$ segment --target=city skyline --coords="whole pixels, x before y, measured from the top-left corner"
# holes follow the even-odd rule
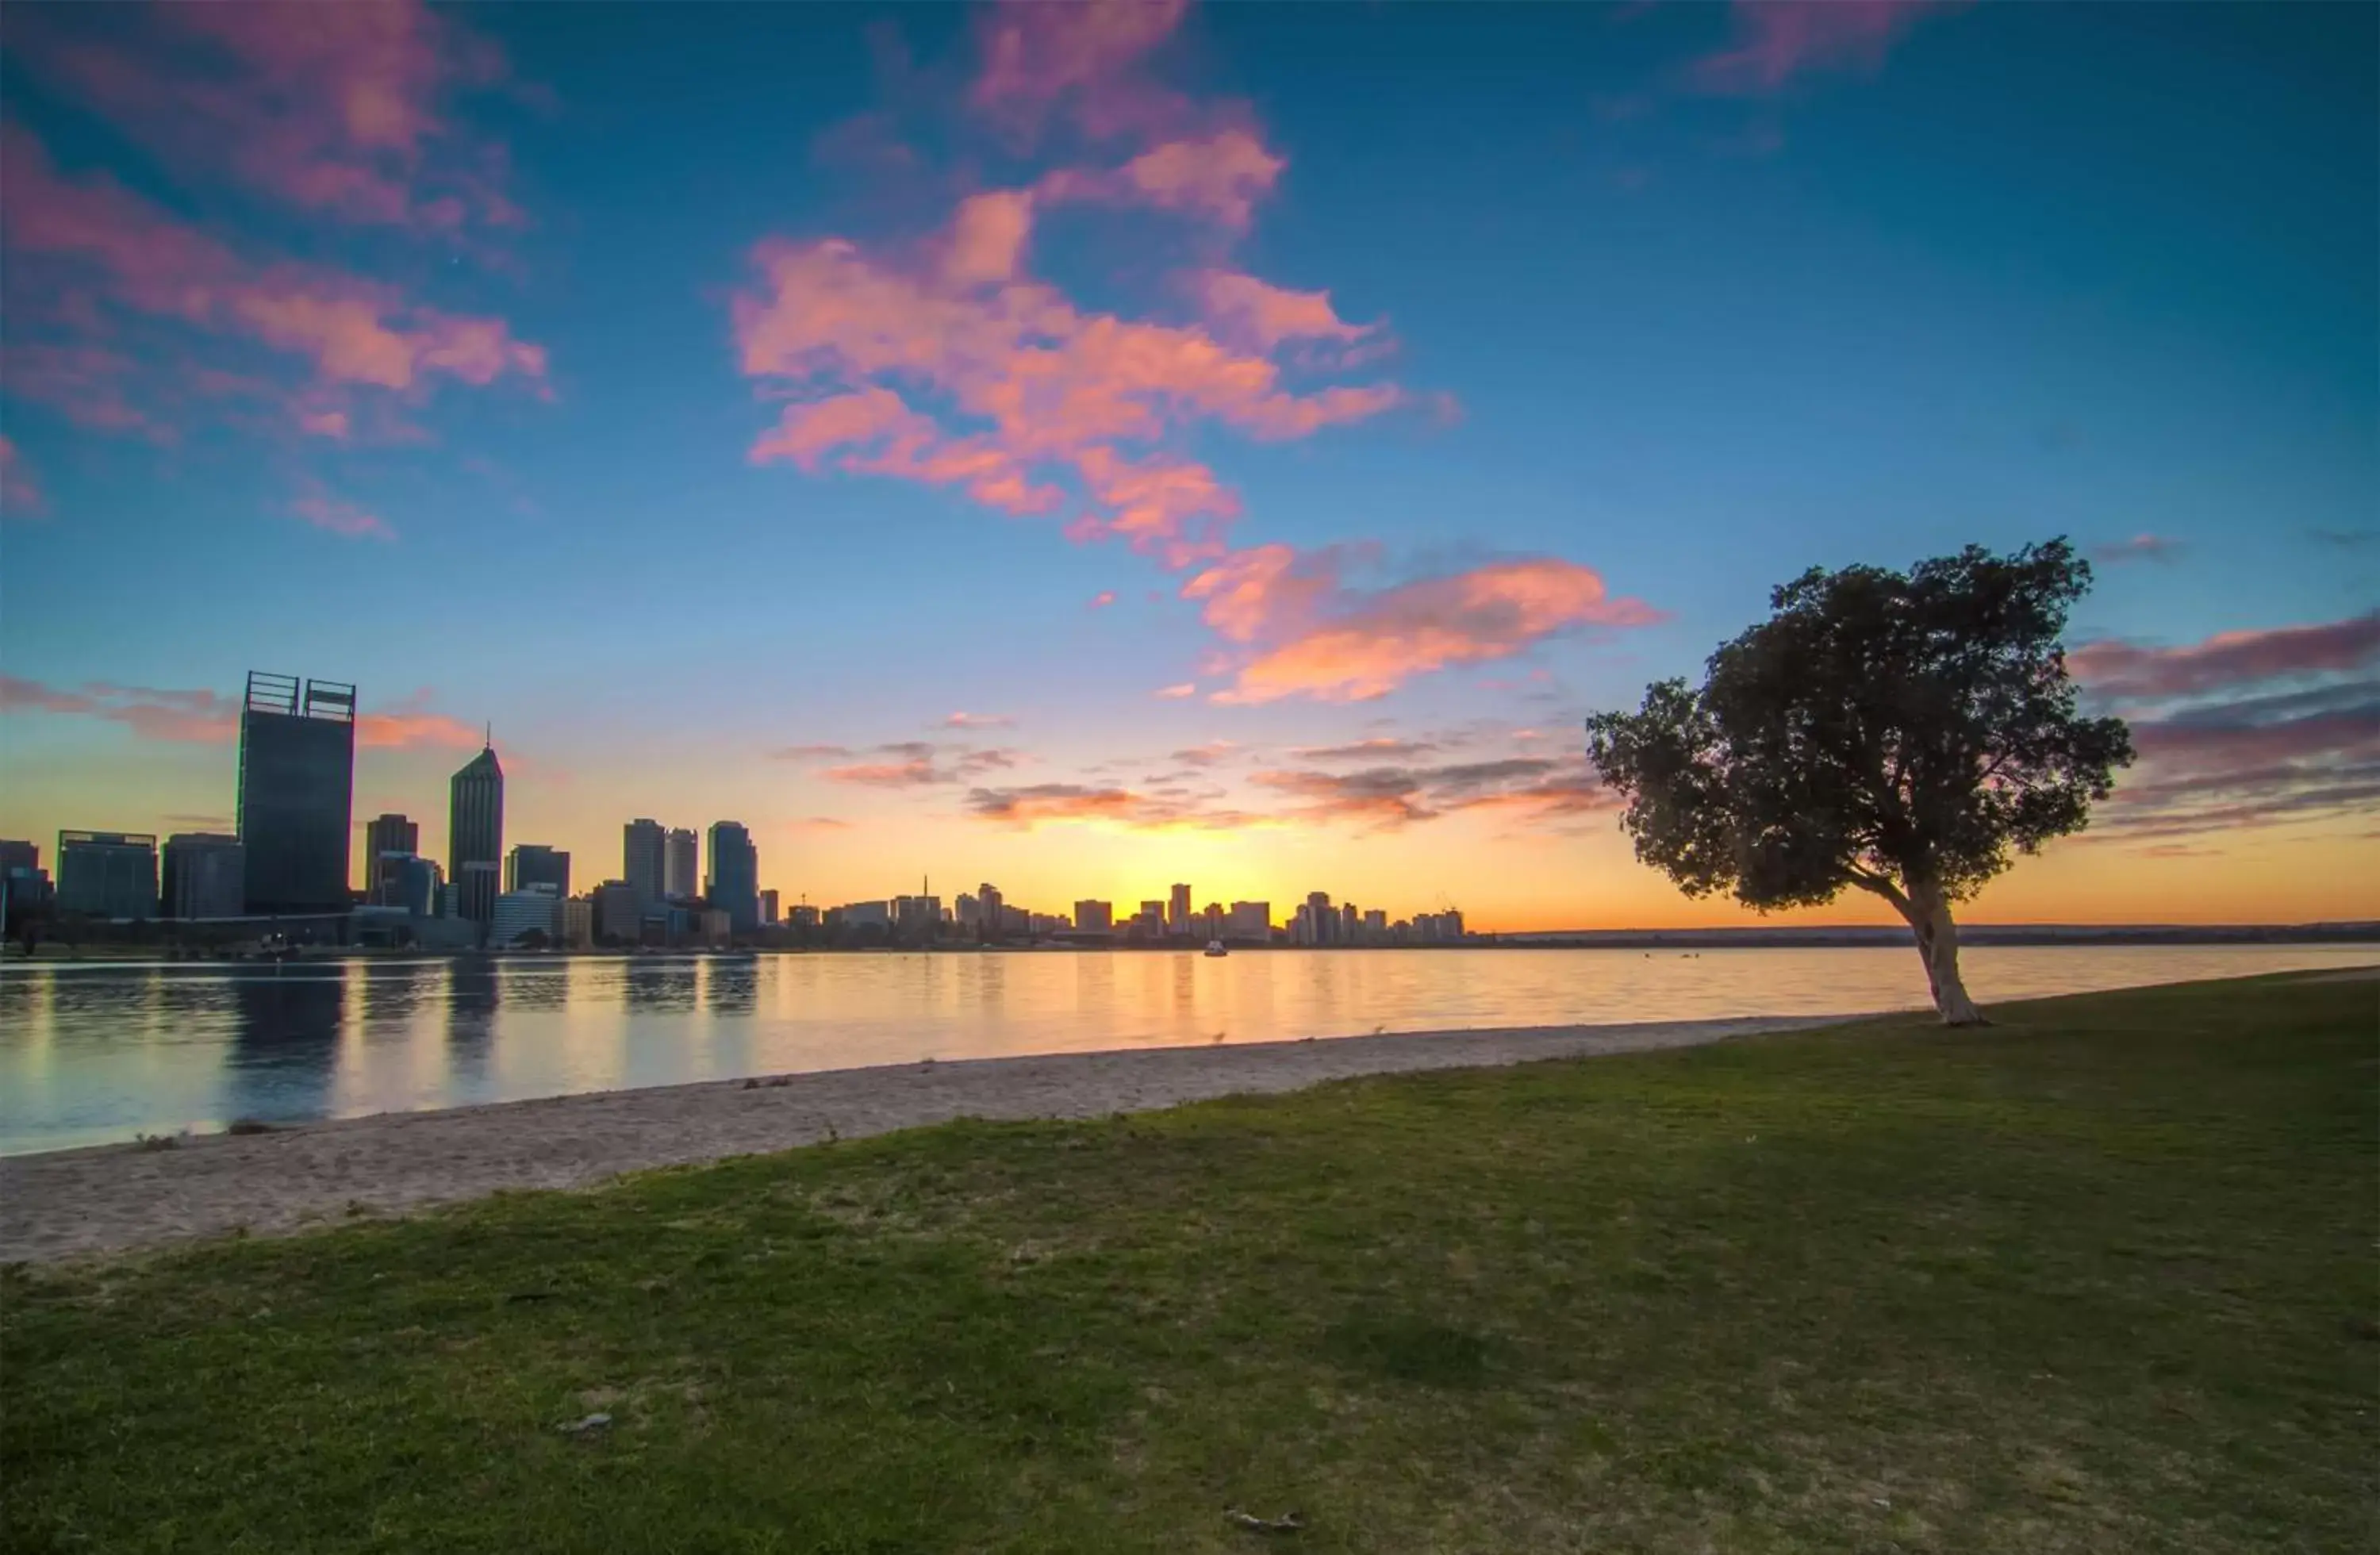
[[[348,883],[366,884],[360,817],[410,815],[426,857],[453,857],[443,784],[496,726],[512,834],[573,854],[584,885],[636,816],[695,832],[736,817],[783,902],[860,900],[916,877],[1003,881],[1018,900],[1137,902],[1187,879],[1229,899],[1458,902],[1483,929],[1760,923],[1639,868],[1585,760],[1580,720],[1697,666],[1803,569],[2070,536],[2099,567],[2069,646],[2087,699],[2132,720],[2143,757],[2085,832],[2019,865],[1967,909],[1971,922],[2273,922],[2380,917],[2380,393],[2365,346],[2380,324],[2371,7],[2168,7],[2143,26],[2112,10],[1883,3],[1854,7],[1145,8],[324,9],[297,43],[239,8],[18,7],[7,53],[0,424],[0,834],[234,832],[247,669],[304,664],[354,685]],[[698,608],[653,615],[659,578],[699,578]],[[1856,899],[1769,923],[1883,923]]]

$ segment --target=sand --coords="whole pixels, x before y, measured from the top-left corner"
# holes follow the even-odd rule
[[[576,1189],[626,1172],[873,1135],[965,1117],[1005,1120],[1099,1117],[1236,1094],[1285,1092],[1343,1077],[1664,1049],[1831,1024],[1833,1015],[1429,1033],[918,1063],[797,1075],[752,1089],[736,1080],[324,1122],[259,1136],[188,1137],[171,1150],[114,1145],[0,1159],[0,1260],[50,1261],[232,1233],[282,1234],[360,1215],[391,1215],[506,1189]]]

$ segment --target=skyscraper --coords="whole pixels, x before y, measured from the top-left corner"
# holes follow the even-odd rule
[[[780,921],[780,895],[776,889],[763,889],[759,893],[760,918],[764,925],[774,926]]]
[[[640,817],[624,826],[623,881],[632,890],[640,907],[660,901],[664,893],[666,840],[668,835],[657,821]]]
[[[714,823],[709,832],[711,869],[707,897],[710,905],[727,913],[733,933],[750,933],[758,929],[759,919],[757,851],[746,828],[738,822],[723,820]]]
[[[698,867],[698,844],[697,833],[689,828],[674,828],[667,832],[663,882],[664,894],[673,899],[694,899],[702,893],[702,879]]]
[[[241,917],[245,905],[244,850],[237,836],[202,832],[187,832],[169,835],[162,853],[162,916],[177,919],[206,919]]]
[[[367,883],[369,887],[371,862],[383,853],[419,853],[419,824],[404,815],[396,813],[383,813],[366,824]]]
[[[1192,887],[1184,882],[1172,885],[1166,916],[1166,930],[1171,935],[1182,935],[1189,932],[1192,908]]]
[[[159,898],[155,835],[64,830],[58,833],[56,905],[61,910],[115,919],[147,919],[156,916]]]
[[[490,745],[452,776],[450,787],[449,881],[458,888],[459,917],[485,925],[492,922],[501,876],[504,778],[497,757]]]
[[[540,886],[551,886],[556,897],[566,898],[569,894],[571,854],[549,845],[524,843],[515,846],[505,859],[504,890],[508,892],[526,892]]]
[[[250,672],[242,708],[237,827],[245,850],[245,908],[251,914],[344,912],[351,903],[349,867],[356,694],[353,685]]]

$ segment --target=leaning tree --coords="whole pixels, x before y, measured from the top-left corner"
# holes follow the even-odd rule
[[[1600,714],[1587,721],[1589,752],[1603,779],[1629,800],[1622,822],[1641,860],[1668,873],[1690,896],[1726,891],[1756,910],[1823,904],[1853,886],[1885,898],[1912,927],[1944,1024],[1981,1024],[1983,1017],[1960,981],[1952,905],[2047,839],[2079,831],[2133,751],[2122,720],[2082,717],[2058,638],[2070,605],[2090,588],[2090,570],[2062,538],[2001,557],[1978,547],[1921,563],[1906,574],[1871,566],[1811,571],[1772,592],[1772,616],[1718,650],[1700,690],[1676,679],[1651,686],[1640,711]]]

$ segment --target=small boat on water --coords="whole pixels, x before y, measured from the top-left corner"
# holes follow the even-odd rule
[[[1228,954],[1228,950],[1220,939],[1210,940],[1204,952],[1207,957],[1220,957]]]

